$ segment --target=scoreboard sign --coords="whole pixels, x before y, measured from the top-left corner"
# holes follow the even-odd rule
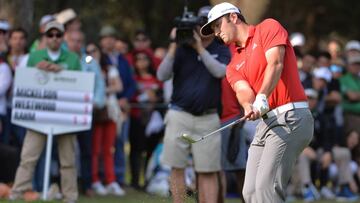
[[[92,121],[92,110],[94,83],[94,73],[75,71],[68,71],[64,70],[56,73],[42,71],[36,68],[17,68],[15,76],[15,80],[13,92],[12,113],[12,123],[46,134],[51,131],[54,135],[81,131],[90,129]]]

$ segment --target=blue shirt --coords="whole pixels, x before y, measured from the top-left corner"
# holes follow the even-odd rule
[[[103,77],[100,66],[96,60],[91,60],[90,63],[86,63],[85,59],[86,57],[84,54],[81,58],[81,65],[82,71],[87,72],[91,72],[95,73],[95,77],[94,94],[94,103],[96,107],[101,108],[105,106],[105,100],[106,96],[105,87],[106,89],[105,82],[104,77]]]
[[[217,78],[212,75],[201,60],[196,50],[190,47],[180,46],[182,47],[177,48],[173,67],[174,78],[173,79],[173,92],[171,100],[171,104],[179,107],[186,111],[195,115],[201,114],[208,110],[217,108],[220,106],[221,94],[221,78]],[[231,57],[229,49],[218,41],[214,40],[206,49],[215,59],[224,64],[228,64]]]

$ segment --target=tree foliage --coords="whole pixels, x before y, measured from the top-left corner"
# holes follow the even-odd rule
[[[40,18],[45,14],[52,14],[66,8],[72,8],[78,13],[83,24],[83,29],[87,35],[88,41],[97,41],[101,26],[109,24],[114,26],[123,37],[130,39],[134,32],[140,28],[145,28],[150,34],[155,45],[166,45],[169,33],[173,25],[173,19],[182,14],[185,0],[82,0],[0,0],[0,17],[7,17],[14,23],[18,25],[31,27],[31,34],[32,38],[36,37]],[[360,1],[356,0],[293,0],[289,1],[279,0],[227,0],[240,7],[243,13],[250,23],[258,23],[263,19],[269,17],[277,19],[288,29],[289,33],[299,31],[304,33],[310,48],[315,47],[319,40],[325,40],[331,37],[335,37],[341,40],[356,39],[360,39],[360,28],[357,23],[360,18]],[[188,0],[189,11],[197,11],[202,5],[216,4],[224,0]]]

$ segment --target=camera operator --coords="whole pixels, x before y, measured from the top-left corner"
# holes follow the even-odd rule
[[[221,147],[221,138],[220,134],[208,138],[200,143],[196,143],[191,145],[184,141],[180,138],[182,133],[187,133],[196,139],[201,136],[219,128],[220,124],[218,113],[218,108],[220,105],[220,97],[221,79],[224,78],[226,66],[230,59],[230,53],[227,47],[223,45],[218,41],[214,40],[214,36],[204,38],[200,37],[199,30],[203,18],[207,16],[210,6],[200,8],[196,22],[193,26],[191,39],[183,39],[179,38],[179,32],[175,31],[180,28],[179,25],[171,31],[170,38],[171,42],[166,56],[160,65],[157,74],[159,80],[164,81],[173,77],[173,92],[168,112],[165,117],[166,131],[165,129],[164,148],[162,162],[167,165],[172,166],[170,180],[173,202],[184,202],[186,188],[184,174],[184,170],[188,165],[190,154],[192,154],[194,166],[197,176],[197,185],[199,196],[199,201],[208,203],[217,202],[219,191],[219,181],[218,173],[221,169],[220,161]],[[191,16],[184,15],[181,21],[190,24],[194,22]],[[180,36],[190,36],[186,34]]]

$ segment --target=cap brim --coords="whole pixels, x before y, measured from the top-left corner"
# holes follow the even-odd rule
[[[214,32],[211,28],[211,24],[213,21],[206,23],[200,30],[200,34],[204,37],[208,36],[214,33]]]

